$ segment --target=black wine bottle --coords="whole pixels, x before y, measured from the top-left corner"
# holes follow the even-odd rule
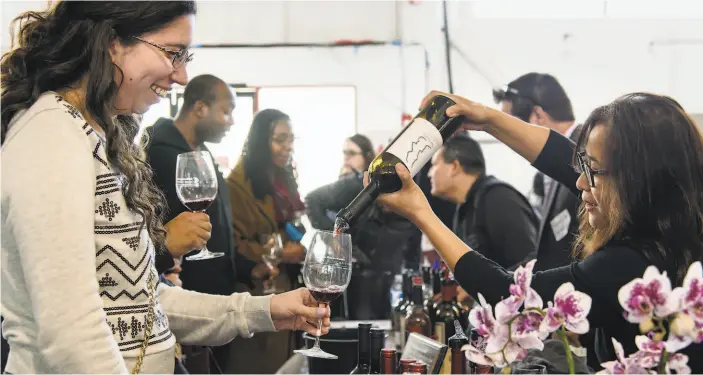
[[[459,117],[451,118],[446,115],[445,111],[456,103],[442,94],[434,97],[396,137],[371,163],[368,169],[369,177],[369,183],[346,208],[339,211],[335,225],[335,231],[343,231],[354,225],[356,220],[373,202],[380,193],[389,193],[399,190],[402,184],[395,170],[395,165],[402,162],[413,176],[429,161],[434,153],[440,149],[445,140],[451,136],[458,128],[462,121]]]
[[[370,363],[370,374],[381,374],[381,351],[384,347],[385,337],[385,330],[381,329],[371,329],[370,334]]]
[[[370,337],[371,323],[360,323],[358,326],[358,357],[357,366],[352,370],[350,374],[370,374]]]

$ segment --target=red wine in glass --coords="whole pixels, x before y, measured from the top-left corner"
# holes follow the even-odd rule
[[[352,262],[351,251],[352,247],[350,234],[344,233],[337,234],[329,231],[317,230],[314,234],[310,245],[307,251],[303,271],[303,277],[306,287],[317,302],[326,306],[331,301],[343,293],[347,287],[351,278]],[[310,357],[329,359],[338,359],[336,355],[325,352],[320,348],[319,337],[317,335],[313,348],[294,350],[295,353]],[[318,327],[322,327],[322,320],[318,319]]]
[[[327,304],[338,297],[344,292],[345,288],[335,287],[329,287],[331,288],[321,289],[308,288],[312,295],[319,303],[323,303]]]
[[[184,202],[184,204],[190,211],[195,212],[204,212],[212,204],[213,200],[211,199],[201,199],[199,200],[188,201]]]
[[[218,190],[218,176],[215,169],[212,157],[207,151],[194,151],[178,154],[176,168],[176,188],[177,196],[186,208],[193,212],[201,212],[208,208],[217,196]],[[211,252],[205,247],[197,254],[184,258],[189,261],[198,260],[211,259],[224,256],[224,252]]]

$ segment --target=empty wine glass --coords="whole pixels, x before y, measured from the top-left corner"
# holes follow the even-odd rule
[[[539,364],[520,363],[515,365],[512,369],[512,374],[547,374],[546,366]]]
[[[352,251],[351,237],[348,233],[335,234],[329,231],[317,230],[314,234],[310,246],[307,251],[305,262],[303,268],[303,278],[306,286],[316,300],[325,306],[344,292],[348,285],[351,277]],[[319,336],[317,336],[313,347],[309,349],[295,350],[295,353],[306,356],[327,359],[337,359],[337,356],[323,351],[319,344]],[[322,328],[322,319],[318,319],[318,329]]]
[[[271,234],[264,234],[260,235],[260,241],[262,244],[264,250],[262,257],[263,262],[272,270],[281,262],[283,247],[282,238],[280,233],[273,233]],[[272,294],[278,292],[272,279],[267,281],[264,281],[264,285],[263,294]]]
[[[204,212],[211,204],[217,196],[218,190],[218,185],[217,176],[211,155],[206,151],[194,151],[178,154],[176,169],[176,189],[177,195],[181,202],[192,212]],[[189,261],[196,260],[212,259],[225,255],[221,252],[210,252],[207,247],[203,247],[198,254],[192,255],[184,258]]]

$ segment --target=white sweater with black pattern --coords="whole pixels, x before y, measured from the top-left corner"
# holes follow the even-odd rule
[[[154,264],[155,251],[144,227],[140,231],[141,217],[127,207],[121,188],[122,177],[107,161],[104,139],[85,122],[78,111],[53,92],[47,92],[29,109],[15,116],[2,147],[2,200],[1,295],[4,335],[11,347],[6,371],[12,373],[122,373],[131,371],[143,340],[149,298],[147,284],[149,273],[158,281]],[[157,290],[156,316],[142,373],[167,373],[172,371],[175,339],[184,344],[221,345],[238,335],[249,336],[255,332],[274,330],[269,311],[270,297],[253,297],[248,294],[217,296],[201,294],[159,284]]]

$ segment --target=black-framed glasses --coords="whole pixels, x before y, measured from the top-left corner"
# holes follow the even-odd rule
[[[575,168],[576,172],[585,174],[588,180],[590,187],[595,187],[595,175],[605,175],[608,171],[601,169],[593,169],[587,161],[587,156],[585,151],[580,151],[576,153],[576,155],[578,164]]]
[[[344,156],[352,157],[357,155],[361,155],[363,153],[361,152],[360,152],[352,150],[344,150],[342,151]]]
[[[157,44],[140,38],[135,36],[134,39],[143,42],[152,46],[158,49],[172,57],[172,64],[175,69],[177,69],[183,66],[192,61],[194,54],[189,52],[187,48],[176,50],[166,47]]]

